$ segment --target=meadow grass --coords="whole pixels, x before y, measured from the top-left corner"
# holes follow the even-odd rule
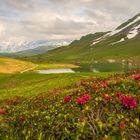
[[[8,74],[12,73],[16,73],[26,70],[26,69],[30,69],[36,67],[36,64],[34,64],[30,62],[23,61],[15,59],[9,58],[0,57],[0,73],[10,73]]]
[[[45,92],[36,96],[26,97],[14,97],[9,99],[0,98],[0,139],[5,140],[20,140],[24,139],[28,140],[32,139],[37,140],[53,140],[57,139],[80,140],[89,140],[94,138],[94,140],[130,140],[134,139],[139,140],[140,138],[140,123],[139,119],[140,109],[140,76],[139,71],[129,72],[119,74],[115,74],[108,76],[109,73],[86,73],[64,74],[59,74],[43,75],[31,73],[27,73],[16,75],[12,75],[11,80],[13,84],[15,79],[17,82],[14,86],[18,88],[20,87],[23,88],[23,84],[28,87],[36,86],[33,83],[36,83],[40,86],[39,82],[45,82],[39,92],[43,90],[47,91],[47,85],[52,79],[58,79],[53,81],[56,88],[61,82],[61,86],[70,85],[65,87],[56,89],[50,92]],[[79,77],[80,81],[69,85],[71,82],[67,83],[67,80],[73,80],[73,82],[78,80]],[[3,78],[11,75],[1,75],[1,78]],[[6,86],[10,79],[6,81],[5,80]],[[37,88],[33,93],[38,93]],[[28,92],[33,91],[29,87]],[[19,82],[20,80],[25,83]],[[97,76],[94,79],[93,76]],[[23,91],[23,93],[27,93]]]
[[[63,68],[79,68],[79,66],[77,65],[72,64],[60,63],[55,63],[57,64],[53,63],[51,64],[37,64],[39,65],[35,68],[37,69],[50,69]]]
[[[111,74],[113,74],[108,72],[94,73],[90,72],[74,73],[56,74],[41,74],[30,72],[26,72],[28,73],[19,74],[21,73],[15,74],[0,74],[0,98],[9,98],[15,96],[22,96],[27,97],[35,95],[40,94],[46,93],[53,90],[55,88],[62,88],[70,85],[74,83],[79,81],[80,79],[84,79],[90,77],[95,77],[93,76],[100,77],[105,77]]]
[[[38,64],[39,63],[71,63],[75,64],[88,62],[89,63],[93,62],[92,63],[96,60],[103,63],[104,62],[105,62],[109,59],[115,59],[117,63],[118,61],[119,63],[123,60],[132,60],[134,64],[139,64],[140,54],[140,50],[139,43],[140,45],[140,40],[139,36],[135,38],[128,40],[127,39],[123,42],[121,42],[113,45],[111,44],[118,41],[122,38],[125,38],[125,35],[116,35],[118,36],[114,36],[102,41],[92,46],[90,45],[93,43],[93,39],[89,40],[80,40],[67,46],[57,48],[46,53],[34,56],[27,57],[21,58],[20,59],[33,62]]]

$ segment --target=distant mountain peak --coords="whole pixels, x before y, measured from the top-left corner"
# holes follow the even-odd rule
[[[11,52],[15,52],[24,51],[30,49],[32,49],[43,46],[60,46],[67,45],[70,43],[67,41],[51,41],[43,40],[29,41],[31,42],[27,41],[22,41],[16,42],[9,40],[11,41],[6,41],[0,42],[0,51],[1,53],[6,52],[4,53]]]
[[[123,23],[118,27],[115,29],[120,29],[126,26],[131,23],[136,21],[136,20],[140,18],[140,13],[138,14],[132,18],[127,21]]]
[[[140,32],[140,13],[138,14],[132,18],[130,19],[126,22],[125,22],[119,26],[119,27],[114,30],[110,32],[109,32],[103,36],[101,36],[101,37],[94,40],[93,39],[93,44],[92,42],[91,46],[96,44],[108,38],[109,37],[110,37],[121,34],[125,37],[122,38],[118,41],[113,43],[113,44],[118,43],[126,40],[123,38],[131,39],[137,36]]]

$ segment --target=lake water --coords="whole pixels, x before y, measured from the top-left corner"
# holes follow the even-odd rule
[[[126,65],[118,63],[98,63],[94,64],[81,64],[79,68],[74,69],[75,72],[118,72],[129,71],[134,70],[138,68],[138,66],[127,65],[126,63]]]
[[[122,65],[123,64],[111,63],[98,63],[96,64],[81,64],[79,68],[72,69],[68,68],[63,68],[53,69],[43,70],[39,70],[35,71],[35,72],[43,74],[47,74],[60,73],[67,73],[82,72],[95,72],[93,73],[98,72],[118,72],[129,71],[134,70],[138,68],[138,66]]]
[[[57,69],[53,69],[43,70],[38,70],[35,72],[43,74],[47,74],[60,73],[73,73],[75,72],[71,69],[67,68],[61,68]]]

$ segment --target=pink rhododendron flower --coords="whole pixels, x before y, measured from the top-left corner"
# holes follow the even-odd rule
[[[5,115],[7,112],[4,110],[0,110],[0,115]]]
[[[122,96],[122,100],[121,98],[122,103],[124,106],[129,108],[132,109],[136,106],[137,102],[137,100],[132,96]]]
[[[100,87],[103,88],[107,87],[108,85],[109,84],[105,81],[101,81],[100,83]]]
[[[81,97],[86,101],[88,101],[90,98],[89,94],[86,94]]]
[[[93,83],[92,88],[97,89],[98,89],[98,87],[95,83],[94,85]]]
[[[86,103],[90,98],[91,97],[87,94],[86,94],[82,96],[78,98],[77,99],[77,103],[80,105],[82,105]]]
[[[90,93],[94,90],[91,88],[87,89],[88,92]]]
[[[80,96],[78,99],[77,97],[77,102],[79,105],[83,105],[85,103],[84,98],[83,100]]]
[[[80,83],[82,85],[86,85],[86,82],[81,80]]]
[[[105,98],[107,101],[111,101],[112,100],[112,96],[106,95]]]
[[[126,126],[125,121],[121,121],[119,124],[119,128],[121,129],[125,129]]]
[[[140,74],[138,74],[134,76],[135,80],[139,80],[140,78]]]
[[[124,92],[119,92],[121,91],[115,93],[116,98],[117,97],[120,97],[123,93]]]
[[[71,96],[65,96],[64,98],[64,102],[69,102],[71,100]]]

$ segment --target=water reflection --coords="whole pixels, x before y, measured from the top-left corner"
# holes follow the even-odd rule
[[[66,68],[63,68],[59,69],[54,69],[42,70],[38,70],[35,72],[43,74],[47,74],[60,73],[73,73],[75,72],[71,69]]]
[[[137,69],[137,67],[133,65],[132,64],[131,62],[127,63],[121,62],[123,63],[101,63],[87,64],[83,64],[79,65],[82,67],[75,69],[74,70],[74,71],[79,72],[115,72],[128,71]]]

